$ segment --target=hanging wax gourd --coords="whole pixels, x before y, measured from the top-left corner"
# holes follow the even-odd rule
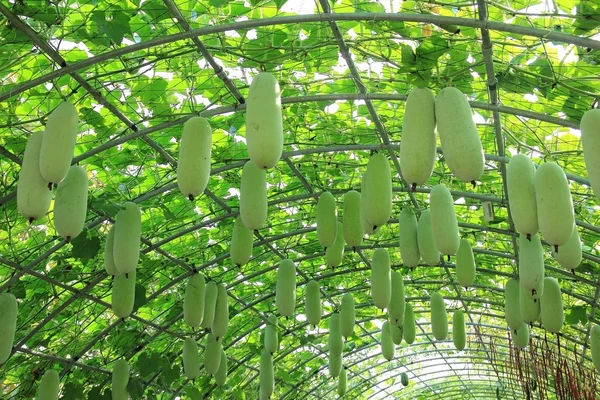
[[[543,249],[539,235],[534,233],[529,240],[524,234],[520,234],[519,239],[519,279],[521,287],[521,294],[538,300],[544,290],[544,273],[545,273]]]
[[[421,258],[418,245],[417,230],[418,223],[416,217],[410,208],[404,208],[399,217],[399,248],[403,263],[409,268],[413,268],[417,267]]]
[[[269,399],[274,391],[274,383],[273,362],[271,354],[265,350],[261,351],[260,364],[259,380],[260,390],[260,399]]]
[[[325,257],[327,266],[332,268],[341,265],[343,258],[345,246],[344,236],[343,231],[343,224],[338,221],[337,224],[336,240],[331,246],[327,247]]]
[[[434,292],[431,296],[430,304],[431,310],[431,318],[432,330],[434,337],[438,340],[445,340],[447,336],[448,330],[448,325],[446,308],[445,303],[443,298],[439,292]]]
[[[362,184],[366,186],[363,191],[364,201],[364,205],[366,208],[366,219],[372,225],[374,230],[388,222],[391,215],[392,207],[392,196],[391,173],[389,162],[383,153],[376,153],[370,156],[367,166],[367,172],[369,179]]]
[[[5,292],[0,295],[0,365],[4,364],[7,361],[11,354],[14,343],[18,310],[18,304],[16,298],[12,293]]]
[[[461,351],[465,348],[466,342],[466,327],[464,317],[462,310],[456,310],[453,315],[453,342],[457,350]]]
[[[519,328],[515,330],[511,330],[511,337],[514,344],[518,347],[522,349],[528,346],[529,340],[529,324],[523,323]]]
[[[355,304],[354,299],[351,293],[345,293],[342,297],[340,311],[340,326],[341,332],[343,337],[347,338],[351,336],[353,332],[355,325]]]
[[[206,373],[211,375],[215,375],[219,369],[221,358],[222,342],[218,340],[214,334],[208,333],[206,336],[206,342],[204,354],[204,366]]]
[[[132,202],[125,202],[122,209],[117,213],[115,225],[115,235],[113,245],[113,256],[115,265],[122,274],[129,274],[135,271],[139,260],[141,235],[141,214],[139,206]]]
[[[541,312],[540,307],[540,303],[539,299],[535,299],[528,295],[528,293],[524,292],[523,288],[520,284],[520,294],[519,299],[520,305],[520,309],[523,319],[525,323],[530,324],[536,321],[540,316]]]
[[[271,315],[268,319],[268,321],[265,326],[264,335],[264,346],[265,350],[272,354],[279,350],[279,341],[277,327],[277,320],[275,316]]]
[[[409,382],[409,380],[408,376],[406,372],[402,372],[401,375],[401,382],[404,387],[408,386]]]
[[[391,281],[390,258],[387,249],[379,248],[375,250],[371,264],[371,294],[375,306],[383,310],[388,307],[391,297]]]
[[[347,375],[346,368],[344,367],[343,366],[338,377],[338,382],[337,391],[339,396],[341,397],[345,395],[347,388]]]
[[[475,279],[476,271],[476,267],[472,248],[468,240],[464,239],[461,239],[459,249],[456,256],[456,271],[457,279],[460,285],[466,288],[471,286]]]
[[[361,223],[361,194],[354,190],[350,190],[344,195],[343,216],[343,222],[342,220],[343,228],[344,240],[347,245],[353,247],[359,246],[362,243],[363,231]]]
[[[520,328],[524,321],[520,306],[520,290],[519,283],[517,280],[510,278],[505,285],[505,318],[508,325],[511,330],[516,330]]]
[[[405,298],[403,276],[399,271],[393,271],[391,274],[391,293],[390,302],[388,308],[390,319],[393,325],[400,326],[404,323],[405,303]]]
[[[177,183],[181,193],[192,201],[203,193],[207,186],[210,177],[211,161],[212,137],[212,130],[208,121],[202,117],[193,117],[184,123],[179,149],[177,171]]]
[[[204,329],[212,329],[214,319],[218,294],[218,288],[216,282],[210,280],[205,286],[204,311],[202,320],[200,326]]]
[[[600,372],[600,325],[596,324],[592,328],[590,332],[590,341],[592,360],[594,365],[597,372]]]
[[[56,370],[50,369],[45,372],[40,382],[38,390],[38,395],[36,400],[58,400],[60,380],[58,372]]]
[[[200,374],[200,359],[198,349],[196,342],[193,338],[189,337],[184,340],[183,349],[183,367],[185,376],[189,379],[193,379],[197,378]]]
[[[386,360],[391,361],[394,357],[394,350],[395,350],[391,332],[391,329],[389,321],[385,321],[382,326],[380,342],[381,346],[381,351],[383,356]]]
[[[406,302],[405,311],[404,322],[402,326],[403,330],[403,336],[405,341],[410,345],[415,341],[416,333],[416,327],[413,308],[412,304]]]
[[[116,316],[120,318],[125,318],[129,316],[133,310],[135,299],[136,271],[135,269],[130,273],[117,275],[113,281],[111,305]]]
[[[48,211],[52,200],[52,192],[48,187],[48,181],[41,176],[40,169],[40,155],[42,142],[44,133],[40,131],[32,134],[28,139],[22,160],[17,187],[17,206],[19,213],[30,221],[42,218]]]
[[[276,306],[278,311],[281,316],[292,317],[294,313],[296,298],[296,268],[292,260],[286,259],[280,262],[278,270],[276,286]]]
[[[342,368],[343,362],[343,358],[341,354],[340,355],[334,354],[336,355],[330,353],[328,359],[328,366],[330,375],[332,378],[336,378],[340,375]]]
[[[418,221],[417,232],[418,246],[420,255],[424,263],[430,266],[438,265],[440,261],[440,253],[435,244],[431,222],[431,217],[430,210],[423,210]]]
[[[371,235],[375,234],[379,229],[379,227],[374,227],[372,223],[367,219],[367,207],[365,204],[366,191],[367,183],[367,172],[365,171],[362,176],[361,191],[361,225],[363,230],[366,234]]]
[[[215,306],[215,313],[211,329],[211,331],[215,336],[217,340],[221,340],[225,335],[227,331],[229,322],[229,315],[228,298],[227,291],[226,287],[224,283],[217,284],[217,300]]]
[[[322,313],[321,296],[319,284],[316,280],[312,280],[308,282],[306,287],[305,298],[305,311],[308,323],[314,327],[318,325],[321,319]]]
[[[183,309],[184,313],[184,320],[187,324],[189,326],[193,328],[199,327],[204,317],[205,285],[205,278],[203,274],[199,273],[196,273],[189,277],[186,285],[184,297],[184,305]]]
[[[402,343],[403,335],[403,327],[401,326],[399,327],[396,325],[391,321],[390,322],[390,327],[392,338],[393,343],[396,345],[400,345]]]
[[[517,154],[512,158],[508,164],[506,177],[509,201],[509,208],[514,225],[517,231],[530,237],[538,232],[538,216],[534,182],[535,170],[535,166],[528,156],[521,154]]]
[[[343,337],[341,331],[340,315],[336,311],[330,315],[329,322],[329,330],[328,343],[330,355],[342,356],[343,348]]]
[[[540,304],[542,323],[545,330],[552,333],[559,333],[564,323],[564,312],[560,286],[557,280],[552,277],[546,277],[544,280],[544,290],[540,298]]]
[[[223,348],[221,348],[221,360],[216,374],[215,375],[215,380],[216,384],[220,387],[222,387],[226,384],[228,369],[228,360],[225,352]]]
[[[585,164],[590,184],[596,197],[600,199],[600,157],[598,156],[600,153],[600,109],[595,108],[587,111],[583,115],[580,125],[582,146],[583,150]]]
[[[338,226],[337,217],[335,198],[330,192],[326,191],[320,194],[317,206],[317,235],[319,242],[323,248],[327,249],[328,247],[332,246],[336,239]]]
[[[455,212],[453,199],[451,194],[447,187],[442,184],[438,184],[431,189],[430,196],[430,201],[431,223],[435,245],[439,252],[446,255],[454,255],[458,251],[460,244],[460,240],[457,217]]]
[[[129,382],[130,368],[126,360],[122,359],[118,359],[115,363],[113,367],[112,376],[112,385],[111,389],[112,395],[113,400],[128,400],[129,396],[128,395],[127,386]]]
[[[120,274],[120,273],[116,266],[114,262],[113,251],[114,241],[115,225],[113,224],[109,230],[106,240],[105,244],[104,257],[104,267],[108,275],[115,276]]]
[[[580,264],[582,260],[582,244],[580,239],[579,232],[576,225],[574,225],[572,234],[569,240],[563,246],[558,246],[558,252],[553,250],[553,255],[557,262],[564,268],[571,271],[577,268]]]
[[[59,235],[69,241],[75,238],[82,232],[85,222],[87,211],[88,185],[88,178],[87,173],[83,167],[76,165],[70,167],[66,176],[58,185],[54,205],[54,220],[55,228]]]
[[[238,267],[245,265],[249,261],[252,254],[253,242],[253,232],[244,226],[241,216],[239,215],[235,218],[230,247],[230,254],[232,263]]]
[[[258,167],[255,163],[251,161],[246,162],[242,170],[240,193],[240,214],[244,225],[250,230],[257,230],[262,228],[266,222],[268,205],[267,194],[266,171]]]

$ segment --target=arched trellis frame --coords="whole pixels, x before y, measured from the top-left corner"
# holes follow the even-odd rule
[[[144,206],[145,221],[154,217],[163,204],[179,223],[144,224],[151,230],[143,234],[142,282],[146,303],[126,321],[115,320],[109,309],[110,283],[103,271],[89,264],[71,261],[69,245],[49,235],[30,242],[36,228],[24,229],[14,203],[16,179],[9,178],[0,202],[4,206],[9,235],[26,242],[31,249],[9,244],[0,261],[10,272],[0,282],[1,291],[29,285],[25,290],[46,290],[53,293],[42,308],[19,320],[15,362],[32,365],[40,360],[61,364],[61,377],[100,387],[109,380],[109,367],[114,359],[123,356],[135,362],[143,352],[163,351],[169,363],[180,363],[180,340],[190,333],[180,321],[181,288],[194,267],[227,284],[234,312],[227,343],[232,385],[255,389],[258,356],[251,347],[273,306],[271,286],[277,260],[292,255],[300,264],[299,287],[315,276],[322,282],[327,315],[345,290],[353,291],[358,300],[359,324],[358,347],[346,355],[353,367],[350,388],[370,389],[370,381],[388,373],[373,350],[380,330],[374,322],[384,318],[369,305],[367,274],[372,248],[383,246],[393,248],[396,219],[391,219],[384,231],[353,253],[349,248],[343,265],[336,271],[325,271],[319,260],[324,254],[315,250],[314,211],[315,199],[324,187],[301,164],[317,162],[317,167],[326,165],[319,157],[354,171],[362,168],[370,150],[387,151],[398,174],[394,180],[397,212],[405,202],[418,209],[425,208],[430,185],[411,193],[401,175],[397,158],[399,125],[385,111],[389,104],[403,104],[407,92],[374,92],[368,75],[356,60],[364,55],[343,26],[348,21],[364,24],[407,23],[453,24],[476,31],[471,41],[481,47],[485,100],[470,98],[473,109],[484,116],[480,128],[490,132],[492,140],[485,142],[488,180],[475,190],[450,180],[453,195],[466,201],[459,205],[462,233],[483,244],[475,250],[483,281],[466,291],[455,284],[452,263],[408,271],[395,255],[394,266],[406,273],[409,301],[415,303],[420,329],[415,347],[433,348],[434,360],[443,360],[459,383],[457,387],[416,375],[412,389],[452,399],[458,389],[472,397],[495,395],[490,385],[474,384],[451,365],[450,347],[431,340],[427,321],[428,291],[441,289],[452,304],[467,311],[469,333],[491,381],[499,379],[486,338],[506,339],[502,317],[502,282],[517,272],[515,234],[508,212],[505,183],[506,148],[523,148],[560,161],[568,173],[576,205],[581,208],[577,220],[587,247],[584,257],[590,267],[573,274],[548,261],[547,274],[560,278],[567,306],[584,305],[588,321],[598,322],[598,300],[600,293],[595,245],[599,231],[592,208],[596,204],[581,166],[581,151],[570,149],[568,157],[522,141],[523,135],[511,131],[516,125],[524,129],[534,120],[544,124],[545,133],[578,128],[577,118],[500,104],[499,91],[504,90],[495,69],[504,62],[494,59],[492,31],[539,39],[542,48],[553,41],[586,48],[589,53],[600,49],[600,41],[541,28],[491,20],[487,9],[498,10],[496,3],[481,0],[464,6],[474,18],[453,17],[431,14],[366,12],[336,13],[326,1],[316,2],[318,14],[277,16],[224,22],[200,27],[178,3],[168,0],[154,2],[155,10],[166,11],[178,33],[169,33],[125,46],[111,46],[90,57],[71,62],[49,37],[33,15],[24,16],[3,4],[0,10],[12,28],[22,34],[53,67],[0,91],[0,99],[10,107],[31,97],[37,87],[51,82],[56,87],[64,76],[77,83],[71,95],[77,100],[79,86],[114,117],[111,131],[83,146],[73,162],[92,165],[139,140],[144,144],[133,147],[152,160],[161,160],[160,177],[134,193],[120,193],[104,202],[90,203],[87,228],[90,238],[103,237],[113,217],[109,204],[129,198]],[[196,114],[214,118],[220,131],[242,114],[246,85],[241,78],[231,79],[226,75],[231,69],[223,66],[224,54],[204,42],[221,33],[272,27],[287,27],[301,24],[328,31],[322,45],[332,47],[348,67],[345,74],[353,84],[348,93],[293,93],[281,100],[288,107],[316,105],[323,113],[323,103],[365,105],[362,115],[373,123],[374,129],[360,128],[356,140],[330,144],[325,136],[317,146],[287,140],[282,160],[270,179],[289,177],[289,187],[279,187],[270,197],[270,210],[294,217],[286,230],[276,220],[256,235],[253,261],[238,272],[228,264],[227,235],[238,210],[233,195],[209,187],[196,211],[179,200],[173,172],[177,165],[175,148],[163,139],[163,132],[177,132],[184,121]],[[199,53],[222,86],[206,107],[179,115],[132,118],[131,107],[126,107],[105,88],[111,76],[91,71],[121,57],[175,43],[186,44]],[[297,378],[305,373],[293,360],[303,350],[312,356],[298,365],[323,369],[326,351],[324,330],[313,331],[300,321],[282,321],[283,349],[277,356],[277,385],[282,395],[317,396],[317,391],[330,397],[336,381],[324,378],[310,391],[311,383]],[[589,361],[589,324],[565,327],[560,345]],[[234,182],[245,160],[237,151],[234,158],[214,159],[213,180]],[[44,335],[58,329],[57,321],[66,315],[83,328],[55,348]],[[168,389],[160,372],[141,377],[141,384],[174,398],[184,393],[185,379]],[[504,222],[486,226],[472,218],[481,201],[491,201]],[[0,148],[7,170],[17,171],[23,145],[6,140]],[[105,338],[119,337],[130,329],[136,348],[102,345]],[[8,118],[4,127],[27,132],[39,121],[24,117],[21,121]],[[96,195],[115,184],[140,184],[130,179],[119,182],[97,178]],[[331,189],[337,196],[360,183],[358,175]],[[73,264],[81,276],[53,275],[53,269]],[[378,381],[376,396],[387,397],[403,396]],[[594,94],[575,87],[584,104],[592,105]],[[202,231],[208,231],[210,247],[186,246],[202,239]],[[442,164],[431,181],[448,180],[448,172]],[[202,380],[202,393],[213,393],[214,385]],[[86,321],[78,321],[76,310],[89,310]],[[287,370],[299,374],[291,381],[278,372]],[[101,376],[100,381],[81,376],[94,372]],[[331,122],[325,113],[325,125],[316,127],[321,133]],[[453,36],[436,30],[438,36],[454,41]],[[33,300],[27,293],[22,305],[26,308]],[[555,12],[551,17],[559,21],[568,17]],[[112,164],[112,174],[126,171]],[[373,138],[361,144],[367,130]],[[171,264],[163,274],[160,262]],[[469,363],[470,354],[456,356]],[[412,348],[401,348],[399,359]],[[352,286],[341,290],[345,278]],[[358,285],[347,279],[358,275]],[[304,309],[299,295],[297,311]],[[354,132],[342,126],[349,137]]]

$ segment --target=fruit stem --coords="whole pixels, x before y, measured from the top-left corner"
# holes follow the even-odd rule
[[[473,180],[471,182],[473,189],[476,188],[476,182],[477,181]]]
[[[50,191],[52,190],[52,184],[53,186],[52,182],[49,182],[47,186]]]
[[[531,241],[531,235],[529,232],[526,236],[527,240],[530,241]]]
[[[191,193],[189,196],[188,194],[188,198],[190,201],[194,201],[194,197]]]
[[[558,253],[559,250],[558,249],[559,246],[558,245],[554,245],[555,253]]]
[[[411,188],[411,193],[414,193],[416,190],[416,185],[417,187],[416,183],[412,183]]]

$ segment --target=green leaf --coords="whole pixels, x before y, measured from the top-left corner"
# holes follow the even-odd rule
[[[25,283],[21,280],[17,280],[15,283],[10,286],[9,291],[11,293],[18,299],[25,299],[26,297],[26,287]]]
[[[133,312],[137,311],[140,307],[144,306],[147,302],[146,292],[146,288],[141,284],[140,283],[136,283],[135,288],[135,296],[134,303]]]
[[[80,259],[84,264],[91,259],[95,258],[99,251],[101,246],[101,242],[98,236],[94,236],[88,239],[86,235],[87,233],[86,229],[75,238],[71,240],[72,248],[72,254],[74,258]]]
[[[566,312],[565,317],[565,322],[569,325],[576,325],[580,322],[583,326],[588,323],[588,307],[584,305],[579,306],[573,306]]]
[[[138,358],[136,365],[137,369],[141,376],[146,377],[150,375],[159,371],[161,360],[161,354],[153,352],[148,355],[148,352],[142,352]]]
[[[131,29],[129,23],[130,17],[117,7],[113,7],[111,12],[107,15],[106,11],[94,11],[91,18],[96,24],[99,32],[104,34],[113,42],[120,45],[125,34],[131,35]]]
[[[202,400],[203,397],[202,396],[201,392],[196,388],[192,386],[186,386],[185,385],[184,390],[191,400]]]
[[[179,365],[174,363],[172,365],[165,356],[160,359],[162,360],[161,365],[162,373],[161,375],[166,385],[170,385],[178,379],[179,379],[181,375],[181,371]]]
[[[107,389],[102,392],[102,387],[100,386],[95,386],[88,392],[87,397],[88,400],[112,400],[112,394],[110,389]]]
[[[127,385],[127,390],[130,396],[133,400],[143,398],[144,392],[144,386],[140,379],[136,377],[132,377],[129,381]]]
[[[65,384],[63,390],[63,394],[61,398],[63,400],[81,400],[85,399],[83,386],[80,383],[71,381]]]

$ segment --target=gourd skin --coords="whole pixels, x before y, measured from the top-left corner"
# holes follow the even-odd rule
[[[371,235],[375,234],[378,231],[379,227],[375,227],[371,224],[367,218],[367,208],[365,204],[365,193],[367,185],[367,175],[366,170],[364,174],[363,172],[361,187],[361,225],[364,233]]]
[[[329,330],[328,343],[330,355],[341,356],[343,351],[343,339],[341,331],[340,315],[335,312],[330,315],[329,324]]]
[[[431,224],[435,245],[439,252],[446,255],[453,255],[457,253],[460,245],[460,240],[457,217],[455,212],[453,199],[451,194],[447,187],[442,184],[438,184],[431,189],[430,196],[430,202]]]
[[[343,224],[337,220],[337,226],[336,239],[332,245],[328,247],[325,252],[326,264],[327,266],[332,268],[341,265],[343,258],[345,248],[345,244],[343,232]]]
[[[564,172],[560,166],[553,162],[548,162],[537,168],[534,178],[539,229],[541,234],[548,243],[554,246],[560,246],[565,244],[570,239],[575,222],[573,204],[568,181]]]
[[[394,351],[395,349],[392,337],[390,324],[389,321],[385,321],[382,326],[381,335],[381,351],[383,356],[386,360],[391,361],[394,357]]]
[[[29,138],[24,153],[21,165],[17,187],[17,206],[19,213],[27,219],[34,220],[41,218],[48,212],[52,198],[52,192],[48,187],[48,181],[43,178],[40,172],[40,154],[43,136],[43,131],[33,133]]]
[[[120,318],[125,318],[129,316],[133,309],[135,298],[136,270],[128,274],[121,274],[116,276],[113,281],[111,305],[116,316]]]
[[[338,226],[337,217],[335,198],[331,193],[326,191],[321,193],[317,205],[317,234],[318,240],[322,247],[327,248],[333,245],[336,239]]]
[[[464,317],[462,310],[456,310],[453,314],[453,342],[457,350],[461,351],[465,348],[466,342],[466,329]]]
[[[247,228],[244,225],[240,215],[238,215],[235,220],[230,247],[230,254],[232,263],[237,266],[240,267],[246,264],[251,258],[253,246],[253,232]]]
[[[416,327],[415,323],[413,307],[411,303],[406,303],[404,321],[403,326],[403,335],[404,339],[409,345],[413,343],[415,339],[416,333]]]
[[[186,285],[184,297],[184,304],[183,308],[184,314],[184,320],[187,324],[189,326],[193,328],[199,327],[204,317],[205,285],[205,278],[203,274],[198,273],[189,277]]]
[[[104,267],[108,275],[115,276],[120,274],[120,273],[115,264],[113,255],[114,251],[114,243],[115,225],[113,224],[109,230],[105,243],[104,258]]]
[[[369,179],[362,183],[366,186],[363,192],[366,219],[374,228],[382,226],[389,220],[392,210],[392,196],[391,173],[389,162],[383,153],[376,153],[370,156],[367,166],[367,172]]]
[[[581,264],[582,258],[582,244],[580,239],[579,232],[576,225],[575,225],[570,239],[563,245],[558,247],[558,252],[553,251],[553,255],[557,262],[564,268],[568,270],[574,270]]]
[[[210,177],[212,140],[212,130],[208,121],[202,117],[193,117],[184,123],[179,149],[177,171],[177,183],[182,194],[192,200],[202,194],[206,188]]]
[[[516,230],[520,233],[528,235],[532,235],[538,232],[538,219],[536,198],[534,182],[535,170],[535,166],[529,157],[523,154],[517,154],[509,162],[507,168],[507,188],[509,200],[509,207],[512,219]]]
[[[505,286],[505,318],[508,325],[511,330],[519,329],[524,322],[520,307],[520,292],[519,281],[511,278],[507,282]]]
[[[593,363],[595,368],[597,372],[600,372],[600,325],[594,325],[591,330],[590,334],[591,354]]]
[[[387,249],[379,248],[375,250],[371,264],[371,292],[373,301],[376,307],[382,310],[388,307],[391,297],[391,275],[389,254]]]
[[[262,228],[266,222],[268,205],[267,200],[267,194],[266,171],[258,167],[255,163],[250,160],[244,166],[242,170],[240,193],[240,215],[245,226],[250,230],[257,230]]]
[[[279,266],[276,285],[276,308],[281,316],[292,317],[294,313],[296,298],[296,268],[293,262],[289,258],[281,261]]]
[[[83,167],[75,165],[69,169],[66,177],[58,184],[54,206],[54,220],[55,228],[59,235],[64,238],[72,239],[79,235],[83,229],[87,212],[88,182],[88,178],[87,173]]]
[[[279,341],[277,328],[276,323],[270,321],[266,324],[264,332],[264,345],[265,350],[272,354],[279,350]]]
[[[196,342],[193,338],[188,337],[184,340],[183,349],[183,367],[185,376],[189,379],[193,379],[197,378],[200,374],[200,359],[198,349]]]
[[[342,368],[338,377],[338,384],[337,391],[339,397],[344,396],[347,390],[347,373],[345,368]]]
[[[390,328],[391,332],[392,340],[395,345],[399,345],[402,343],[403,337],[403,327],[401,326],[399,327],[396,325],[391,321],[390,322]]]
[[[464,287],[469,287],[474,283],[476,272],[476,265],[471,245],[467,239],[461,239],[459,248],[456,257],[456,273],[459,284]]]
[[[355,326],[355,304],[354,299],[351,293],[345,293],[342,297],[341,301],[340,314],[340,329],[343,336],[346,338],[351,337]]]
[[[78,126],[78,117],[76,108],[71,103],[64,101],[55,109],[49,114],[42,142],[39,162],[41,175],[47,183],[58,183],[65,178],[69,170],[71,164],[76,143]]]
[[[112,378],[112,388],[111,386],[112,396],[113,400],[127,400],[128,398],[127,386],[129,381],[130,367],[126,360],[122,359],[118,359],[115,363],[113,367]]]
[[[0,295],[0,365],[4,364],[7,361],[11,354],[15,335],[18,310],[18,304],[16,298],[12,293],[5,292]]]
[[[206,372],[211,375],[215,375],[219,369],[221,358],[222,342],[218,340],[214,334],[208,333],[206,336],[206,343],[205,350],[204,367]]]
[[[312,280],[308,282],[306,287],[305,298],[305,311],[307,320],[314,328],[318,325],[321,319],[322,313],[321,296],[319,284],[316,280]]]
[[[523,323],[519,328],[515,330],[511,330],[511,337],[514,344],[518,347],[522,349],[528,346],[530,333],[529,330],[529,324]]]
[[[590,183],[596,197],[600,199],[600,157],[597,156],[600,154],[600,109],[592,109],[585,112],[580,123],[582,146],[584,155],[584,159]]]
[[[407,208],[404,208],[399,217],[399,248],[403,263],[409,268],[413,268],[417,267],[421,258],[418,245],[417,230],[418,225],[416,217],[411,209]]]
[[[391,323],[396,326],[400,326],[404,323],[405,303],[405,293],[402,273],[398,271],[393,271],[391,274],[391,293],[390,302],[388,307],[388,311]]]
[[[246,100],[246,140],[249,157],[256,165],[263,169],[273,168],[280,159],[283,149],[283,130],[280,89],[277,79],[271,73],[263,72],[253,78]]]
[[[223,387],[226,383],[227,379],[228,367],[228,360],[225,352],[224,349],[221,349],[221,358],[220,362],[219,367],[216,374],[215,375],[215,380],[216,384],[220,387]]]
[[[520,303],[520,310],[523,317],[524,322],[527,324],[535,322],[539,318],[541,314],[540,303],[539,299],[534,299],[530,296],[523,292],[523,289],[520,285],[520,290],[521,290],[519,299]]]
[[[38,389],[38,393],[37,400],[57,400],[59,395],[59,390],[60,380],[58,372],[56,370],[50,369],[45,372],[42,378]]]
[[[213,321],[214,321],[217,301],[218,293],[218,288],[216,282],[212,281],[206,282],[205,288],[204,311],[202,320],[200,326],[205,329],[209,328],[212,329]]]
[[[464,182],[471,182],[480,178],[484,170],[484,154],[480,138],[473,117],[471,108],[464,94],[455,87],[446,87],[439,92],[435,100],[435,113],[438,132],[444,158],[451,172],[460,180]]]
[[[545,273],[543,248],[538,234],[531,236],[531,240],[527,239],[526,235],[520,233],[519,242],[519,279],[521,287],[521,296],[528,296],[534,299],[539,299],[544,290],[544,273]]]
[[[113,247],[113,255],[115,264],[117,268],[121,273],[126,274],[135,271],[139,260],[140,252],[141,230],[141,214],[139,206],[132,202],[126,202],[123,209],[119,211],[116,217],[114,242]]]
[[[440,261],[440,253],[435,244],[431,222],[431,217],[430,210],[422,210],[418,223],[417,230],[417,235],[419,252],[424,263],[430,266],[438,265]]]
[[[436,155],[436,141],[435,128],[436,124],[435,115],[435,99],[432,91],[428,88],[415,88],[410,92],[406,101],[404,114],[400,153],[400,166],[404,179],[410,184],[415,186],[424,184],[430,178],[433,171]]]
[[[438,340],[444,340],[447,338],[448,328],[447,314],[444,299],[439,292],[434,292],[431,296],[431,318],[432,330],[434,337]]]
[[[552,277],[546,277],[544,280],[544,291],[540,299],[540,303],[542,323],[545,330],[552,333],[559,333],[564,323],[564,313],[560,286],[557,280]]]
[[[330,352],[328,360],[328,364],[329,372],[331,377],[335,378],[339,377],[340,374],[342,369],[342,364],[343,359],[341,354],[339,355],[334,355]]]
[[[353,247],[358,246],[362,243],[363,231],[361,223],[361,194],[354,190],[350,190],[344,195],[343,216],[342,225],[343,223],[343,228],[344,240],[347,245]]]
[[[409,381],[408,376],[405,371],[404,373],[401,373],[401,382],[404,387],[408,386]]]
[[[228,329],[229,317],[228,296],[226,287],[224,283],[217,284],[217,299],[215,307],[215,313],[213,321],[211,330],[217,339],[218,340],[222,339],[225,335]]]
[[[261,400],[263,398],[268,399],[273,394],[274,388],[274,382],[273,363],[271,354],[264,350],[261,352],[260,363],[260,368],[259,379]]]

